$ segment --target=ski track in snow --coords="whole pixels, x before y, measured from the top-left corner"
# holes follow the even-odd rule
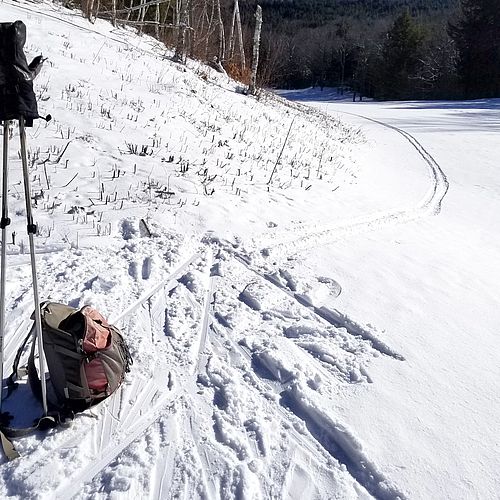
[[[89,419],[83,429],[57,447],[58,451],[50,457],[43,456],[32,463],[26,472],[32,486],[52,468],[52,460],[59,461],[70,449],[77,449],[82,431],[90,437],[91,449],[82,454],[79,471],[59,485],[54,493],[55,498],[68,499],[78,494],[83,484],[88,484],[133,442],[141,437],[160,417],[167,420],[165,425],[183,426],[182,433],[196,443],[202,474],[210,468],[209,451],[194,434],[197,423],[189,422],[190,430],[186,428],[187,412],[180,417],[168,418],[169,408],[181,399],[188,402],[198,400],[196,378],[205,371],[211,357],[227,351],[229,342],[232,350],[237,352],[255,369],[262,385],[259,391],[275,394],[274,410],[282,421],[289,422],[290,439],[313,456],[331,457],[337,462],[344,465],[359,486],[377,498],[404,498],[404,494],[384,485],[388,482],[362,453],[353,452],[357,447],[355,438],[344,432],[344,440],[340,441],[336,428],[321,411],[308,409],[309,402],[296,397],[297,386],[294,380],[283,376],[273,359],[257,352],[253,353],[221,332],[215,309],[216,280],[223,291],[227,286],[227,280],[219,276],[219,261],[212,265],[208,264],[209,275],[199,326],[199,332],[192,373],[178,377],[172,390],[159,387],[156,381],[134,374],[132,383],[125,383],[116,394],[101,406],[98,420]],[[245,259],[233,254],[234,261],[250,272],[257,275],[268,286],[277,287],[288,299],[336,327],[346,327],[349,334],[362,338],[375,350],[396,359],[403,358],[372,335],[348,319],[339,323],[294,292],[283,287],[248,264]],[[115,324],[126,323],[128,318],[147,313],[152,325],[156,324],[153,316],[155,310],[163,310],[151,304],[156,295],[164,295],[182,282],[190,286],[185,273],[202,255],[196,252],[181,264],[161,282],[145,293],[114,319]],[[176,447],[171,435],[167,453],[162,456],[156,467],[149,496],[153,498],[165,498],[175,465]],[[205,498],[217,498],[218,486],[210,483],[209,474],[202,481]],[[266,448],[259,437],[249,440],[255,456],[262,456]],[[310,437],[296,431],[291,415],[302,421],[310,434]],[[284,337],[287,342],[301,348],[317,362],[322,359],[314,355],[314,351]],[[272,488],[261,476],[260,487],[269,492]],[[8,344],[8,358],[12,359],[16,346]],[[244,488],[241,476],[231,488]],[[232,448],[233,444],[221,436],[221,444]],[[31,322],[24,320],[17,330],[24,330]],[[191,304],[196,307],[196,302],[189,293]],[[212,353],[205,351],[208,344],[212,346]],[[245,427],[247,435],[252,426],[248,423]],[[185,499],[194,492],[185,490]],[[218,428],[221,424],[215,419],[216,435]],[[235,447],[240,459],[244,456]]]
[[[263,247],[264,253],[284,253],[288,257],[318,245],[326,245],[348,236],[372,231],[386,227],[386,226],[411,222],[432,215],[438,215],[440,211],[443,200],[447,193],[449,185],[446,175],[438,163],[417,139],[408,132],[393,125],[358,114],[342,111],[343,113],[367,120],[395,131],[406,139],[422,158],[427,166],[431,185],[423,198],[414,208],[402,210],[384,211],[358,217],[331,225],[318,224],[310,225],[297,225],[294,229],[294,237],[280,240],[279,234],[272,238],[279,242]]]
[[[255,366],[255,360],[265,369],[265,375],[259,375],[267,390],[276,394],[276,409],[286,420],[290,420],[290,412],[304,422],[308,430],[316,443],[309,439],[305,435],[293,432],[293,436],[298,445],[306,449],[318,451],[315,447],[319,444],[322,453],[329,455],[341,464],[345,466],[354,479],[375,498],[384,499],[405,499],[405,495],[389,483],[385,477],[377,469],[376,465],[365,456],[352,434],[342,425],[332,421],[330,417],[311,405],[307,398],[300,398],[296,383],[282,374],[271,361],[258,355],[253,354],[246,348],[236,343],[228,336],[223,336],[219,327],[214,323],[211,330],[216,336],[220,348],[228,349],[223,340],[229,341],[231,349],[240,353],[242,357]],[[403,359],[385,346],[385,354],[398,359]],[[235,260],[250,270],[254,272],[244,260],[235,256]],[[256,444],[258,451],[263,447]],[[293,294],[286,293],[294,299]],[[265,276],[260,277],[265,280]]]
[[[358,486],[376,498],[385,499],[405,498],[404,494],[392,485],[365,455],[354,437],[343,425],[333,421],[301,394],[295,381],[283,379],[273,360],[262,356],[235,342],[217,326],[214,312],[216,281],[224,282],[218,286],[226,286],[225,281],[214,273],[215,266],[211,268],[200,321],[199,339],[192,373],[176,381],[176,389],[162,394],[155,383],[134,380],[132,384],[124,386],[115,397],[110,399],[93,433],[97,437],[103,437],[94,448],[93,460],[78,473],[57,488],[56,498],[72,498],[81,489],[81,485],[90,482],[104,470],[108,464],[157,421],[161,414],[168,429],[168,450],[160,455],[151,478],[150,498],[166,498],[172,495],[169,487],[175,466],[176,449],[180,446],[179,440],[193,442],[201,468],[201,482],[193,491],[188,480],[184,485],[183,498],[192,498],[195,491],[208,499],[219,498],[221,494],[220,486],[213,482],[214,476],[211,472],[213,450],[200,437],[201,433],[190,415],[197,414],[189,409],[199,411],[199,407],[210,413],[211,408],[199,393],[195,379],[205,372],[212,356],[222,356],[229,351],[236,352],[250,364],[258,368],[257,361],[268,370],[265,375],[257,373],[261,393],[275,393],[273,410],[283,422],[287,422],[291,440],[302,450],[307,450],[313,456],[323,456],[325,460],[333,459],[336,463],[344,465]],[[265,446],[250,422],[244,425],[254,456],[265,456]],[[140,395],[130,411],[123,416],[120,411],[122,399],[135,398],[140,390]],[[242,472],[232,479],[231,488],[243,492],[245,475]],[[173,417],[168,417],[168,408],[182,401],[185,408]],[[264,476],[259,476],[260,487],[270,496],[273,487]],[[238,447],[221,435],[221,445],[228,446],[242,458]],[[296,431],[295,417],[305,425],[307,433]],[[149,293],[141,299],[143,306],[153,294]],[[126,437],[117,440],[117,436],[126,429]],[[215,430],[220,425],[215,419]],[[172,429],[178,429],[175,438]],[[148,408],[143,415],[141,408]],[[131,393],[125,398],[124,391]],[[137,312],[138,304],[132,309]],[[206,351],[209,344],[211,353]]]
[[[172,392],[158,386],[154,379],[146,379],[132,372],[133,383],[125,382],[116,394],[104,402],[98,409],[99,418],[94,422],[94,418],[87,418],[84,424],[86,438],[91,444],[91,452],[86,457],[90,465],[81,468],[76,475],[70,476],[58,488],[54,493],[56,498],[71,498],[81,489],[81,484],[90,480],[99,472],[127,446],[147,429],[155,420],[168,402],[175,398],[182,388],[181,383]],[[81,429],[67,440],[59,443],[57,449],[29,464],[23,475],[29,478],[29,484],[34,485],[51,475],[52,462],[56,462],[70,450],[77,447],[82,438]],[[163,281],[116,318],[117,322],[132,314],[154,294],[164,288],[171,289],[190,264],[201,258],[201,254],[197,253],[189,258]],[[5,367],[10,368],[18,346],[13,340],[23,339],[31,327],[30,314],[25,314],[13,336],[8,336],[5,350],[6,358]],[[123,439],[115,440],[118,434],[127,436]],[[203,349],[201,343],[198,349]]]
[[[178,380],[175,390],[165,393],[165,388],[161,389],[151,380],[142,388],[138,381],[132,383],[133,390],[140,390],[140,394],[132,410],[127,413],[123,419],[114,415],[113,409],[120,405],[115,402],[120,398],[111,398],[113,402],[113,408],[107,407],[103,418],[101,418],[102,429],[96,433],[107,438],[107,442],[100,445],[97,455],[93,460],[91,464],[72,477],[56,491],[56,497],[70,499],[78,492],[82,483],[89,482],[100,472],[121,452],[155,422],[167,405],[171,403],[183,393],[190,377],[195,376],[198,370],[199,361],[206,343],[211,292],[210,286],[205,299],[205,307],[196,355],[197,360],[194,371],[188,374],[184,380]],[[168,279],[154,288],[119,316],[115,322],[122,321],[139,307],[145,304],[156,293],[161,289],[168,289],[173,287],[175,282],[191,263],[201,256],[196,253],[174,272],[170,275]],[[110,440],[115,432],[121,432],[126,434],[126,438],[112,444]],[[165,483],[161,481],[157,484],[161,489]],[[142,416],[142,408],[148,408],[146,413]],[[165,469],[171,465],[166,463]],[[152,498],[160,498],[154,494]],[[163,476],[165,471],[160,471]]]
[[[311,403],[308,397],[300,397],[301,390],[294,379],[283,375],[273,359],[262,353],[254,352],[235,342],[227,334],[223,334],[214,308],[216,304],[216,288],[223,292],[228,286],[227,279],[220,275],[219,261],[212,266],[208,258],[208,281],[203,303],[200,307],[202,311],[191,372],[184,375],[178,373],[173,389],[169,390],[158,385],[154,377],[147,379],[135,373],[131,383],[125,383],[117,393],[100,407],[97,420],[91,418],[72,436],[58,445],[50,454],[44,453],[25,470],[31,486],[37,484],[69,450],[77,450],[83,431],[91,444],[90,449],[81,454],[78,472],[66,478],[54,492],[54,498],[69,499],[78,494],[83,485],[92,483],[112,461],[162,419],[164,426],[181,429],[180,434],[196,446],[198,461],[202,464],[200,480],[193,479],[185,483],[184,498],[190,498],[201,489],[205,498],[218,498],[222,491],[210,472],[213,443],[207,449],[197,430],[197,423],[191,421],[187,410],[169,418],[172,407],[182,401],[190,407],[197,402],[210,413],[212,408],[198,396],[197,377],[206,372],[210,359],[215,355],[222,357],[229,347],[232,352],[237,352],[257,372],[260,393],[274,394],[273,412],[287,425],[291,440],[297,447],[325,460],[331,459],[344,466],[360,488],[381,499],[404,498],[403,494],[393,487],[364,454],[352,434]],[[158,295],[164,295],[181,283],[190,288],[190,280],[185,277],[189,267],[202,257],[200,253],[195,253],[181,264],[162,281],[139,298],[113,320],[117,323],[123,323],[132,316],[139,322],[142,314],[149,315],[152,328],[155,323],[154,310],[163,310],[150,303]],[[150,498],[169,498],[179,439],[168,432],[168,450],[160,454],[151,481]],[[267,276],[252,268],[241,258],[234,254],[225,256],[260,278],[268,286],[276,286],[292,302],[309,310],[336,327],[348,325],[346,321],[341,325],[330,320],[310,303],[304,303],[296,293],[281,287]],[[264,456],[266,447],[250,421],[243,426],[255,457]],[[214,428],[222,446],[228,446],[242,459],[248,454],[223,435],[221,416],[214,419]],[[402,359],[389,348],[374,338],[346,328],[350,334],[364,339],[373,349],[397,359]],[[245,491],[246,474],[243,469],[229,481],[231,491]],[[258,480],[261,488],[270,496],[273,488],[263,475]],[[307,431],[296,432],[295,418],[302,422]],[[285,341],[300,348],[300,344],[284,337]],[[189,291],[188,297],[193,306],[197,304]],[[309,349],[303,351],[317,361]],[[9,356],[15,352],[15,346],[11,346]],[[194,480],[193,490],[189,485]]]

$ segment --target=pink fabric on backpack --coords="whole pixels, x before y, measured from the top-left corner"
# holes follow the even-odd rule
[[[111,335],[108,324],[101,314],[90,306],[86,306],[81,311],[86,320],[86,329],[85,336],[83,340],[83,350],[88,353],[91,353],[109,347],[111,339]]]
[[[102,315],[90,306],[86,306],[81,311],[85,317],[86,329],[83,341],[83,350],[87,353],[91,353],[108,348],[111,342],[111,333],[109,329],[109,325]],[[108,386],[108,381],[102,361],[98,358],[94,358],[89,362],[84,364],[84,368],[89,388],[92,391],[101,392],[105,392]]]
[[[104,392],[106,391],[108,384],[108,379],[107,379],[103,364],[101,360],[96,358],[89,362],[84,364],[84,368],[89,388],[91,391]]]

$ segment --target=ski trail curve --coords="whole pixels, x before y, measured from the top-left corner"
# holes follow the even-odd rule
[[[392,130],[401,135],[421,156],[427,167],[431,183],[426,193],[417,205],[407,209],[382,211],[372,213],[367,215],[345,220],[335,224],[312,227],[305,227],[301,234],[267,246],[263,249],[265,253],[276,252],[283,252],[288,255],[297,253],[317,245],[327,244],[350,235],[371,231],[391,225],[411,222],[432,215],[438,215],[441,210],[443,200],[449,190],[449,182],[442,168],[434,158],[416,138],[408,132],[390,124],[358,114],[342,111],[341,113],[347,114],[361,118]]]
[[[342,113],[352,115],[380,125],[395,131],[404,137],[418,152],[428,166],[432,184],[428,191],[427,195],[423,199],[417,207],[425,216],[429,210],[431,215],[438,215],[441,210],[442,202],[449,188],[449,183],[443,170],[436,160],[432,156],[416,138],[408,132],[400,128],[382,121],[367,117],[363,115],[342,111]]]

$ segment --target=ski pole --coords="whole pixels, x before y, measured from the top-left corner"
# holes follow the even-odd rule
[[[35,331],[38,342],[39,363],[40,377],[42,392],[42,401],[44,413],[46,416],[48,412],[47,405],[47,393],[45,375],[45,366],[42,334],[41,321],[41,314],[39,300],[35,253],[34,240],[34,234],[36,234],[37,228],[33,221],[29,177],[27,161],[25,124],[24,117],[21,116],[19,120],[21,147],[21,154],[25,194],[27,221],[27,229],[29,241],[31,262],[32,278],[34,296],[35,314]]]
[[[8,206],[7,202],[8,194],[8,153],[9,131],[9,120],[3,121],[3,171],[2,194],[2,213],[0,222],[0,226],[2,230],[1,243],[0,284],[0,384],[0,411],[1,411],[3,400],[3,379],[4,357],[4,344],[5,322],[5,298],[6,276],[6,242],[7,238],[6,229],[10,222],[8,215]]]

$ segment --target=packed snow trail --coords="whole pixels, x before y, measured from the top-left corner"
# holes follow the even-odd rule
[[[417,151],[422,157],[428,166],[432,185],[429,189],[429,194],[423,199],[418,208],[424,215],[428,213],[435,215],[440,213],[443,200],[447,193],[449,188],[449,182],[442,168],[427,150],[422,145],[417,139],[408,132],[402,129],[388,123],[362,115],[344,111],[341,113],[352,115],[381,125],[397,132],[403,136]]]
[[[314,227],[303,226],[294,228],[294,236],[285,239],[276,243],[265,246],[262,250],[266,255],[271,252],[275,255],[283,254],[287,256],[300,252],[318,245],[329,244],[352,235],[378,230],[390,225],[408,223],[432,215],[438,215],[441,210],[441,206],[449,187],[447,178],[441,167],[437,162],[418,140],[407,131],[384,122],[362,115],[345,111],[339,111],[345,114],[355,116],[382,126],[398,133],[417,151],[424,161],[428,169],[431,184],[427,192],[418,204],[412,208],[367,214],[351,220],[344,220],[333,225],[325,224],[319,224]]]
[[[345,116],[351,124],[360,125],[378,148],[385,147],[403,161],[390,166],[405,190],[405,175],[415,171],[416,163],[407,164],[402,146],[387,140],[379,121],[402,130],[418,140],[447,175],[436,191],[447,194],[439,207],[439,217],[429,217],[403,225],[385,226],[383,230],[335,240],[335,244],[297,255],[293,263],[297,273],[317,275],[333,271],[342,284],[343,292],[335,305],[360,319],[366,316],[385,332],[385,339],[405,354],[407,362],[382,366],[372,365],[370,373],[377,382],[365,392],[341,393],[337,405],[376,456],[376,462],[391,473],[392,478],[407,488],[409,498],[495,498],[499,487],[498,428],[500,424],[496,385],[489,382],[500,378],[497,327],[500,320],[498,307],[500,270],[494,263],[500,250],[498,234],[491,230],[500,224],[498,167],[499,143],[498,99],[455,102],[436,102],[349,103],[321,98],[319,91],[303,92],[300,100],[336,116]],[[371,163],[378,173],[384,169],[376,156]]]

